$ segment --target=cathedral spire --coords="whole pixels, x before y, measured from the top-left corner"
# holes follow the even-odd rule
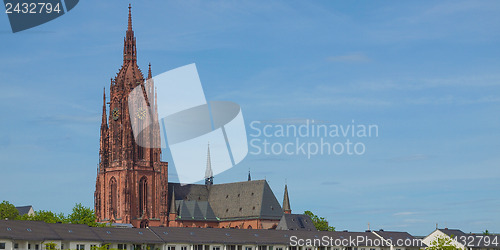
[[[106,104],[106,94],[105,89],[104,87],[103,98],[103,104],[102,121],[101,126],[106,128],[108,127],[107,125],[107,121]]]
[[[213,172],[211,167],[210,150],[209,144],[208,143],[207,158],[207,163],[205,175],[205,185],[212,185],[213,183]]]
[[[250,170],[248,172],[248,181],[251,181],[251,177]]]
[[[126,30],[131,31],[132,31],[132,25],[131,10],[131,5],[129,2],[129,6],[128,9],[129,7],[128,22],[128,29]]]
[[[175,203],[175,190],[173,186],[172,188],[172,193],[171,200],[170,209],[169,213],[172,214],[177,214]]]
[[[131,62],[135,63],[137,58],[136,55],[136,40],[134,36],[134,32],[132,29],[131,5],[129,4],[128,25],[125,38],[124,41],[124,65],[128,63],[127,62],[131,61]]]
[[[286,214],[291,214],[291,211],[289,199],[287,187],[286,183],[285,185],[284,197],[283,202],[283,212]]]
[[[148,74],[148,75],[147,79],[151,79],[152,78],[151,67],[151,63],[149,63]]]

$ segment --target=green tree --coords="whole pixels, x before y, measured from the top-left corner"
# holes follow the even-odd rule
[[[335,227],[329,226],[328,222],[324,217],[320,217],[316,215],[310,211],[305,211],[304,214],[309,216],[317,230],[322,231],[335,231]]]
[[[16,219],[19,215],[19,213],[18,211],[13,204],[11,204],[7,201],[4,200],[1,204],[0,202],[0,219],[3,220],[7,219],[12,220]]]
[[[450,239],[454,237],[453,235],[449,237],[445,236],[440,236],[436,237],[433,241],[431,241],[429,246],[425,249],[430,250],[457,250],[461,249],[452,244],[452,239]]]
[[[52,242],[48,243],[43,244],[45,245],[45,249],[48,250],[57,250],[56,245],[57,247],[57,244]]]
[[[93,246],[92,245],[91,250],[118,250],[115,248],[109,248],[109,244],[104,244],[106,245],[98,246]]]
[[[97,218],[94,212],[91,208],[85,207],[80,203],[77,203],[73,209],[71,214],[69,214],[67,218],[67,222],[74,224],[85,224],[94,227],[105,226],[105,225],[97,223],[96,220]]]
[[[50,211],[40,210],[39,211],[35,211],[34,215],[30,216],[26,214],[17,218],[20,220],[41,221],[48,223],[66,222],[66,219],[63,213],[56,214]]]
[[[489,230],[486,229],[483,233],[483,235],[490,235],[490,234]]]

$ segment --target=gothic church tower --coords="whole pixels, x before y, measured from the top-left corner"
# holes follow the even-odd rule
[[[115,78],[111,80],[109,102],[106,104],[106,96],[104,92],[102,120],[100,132],[99,166],[96,181],[96,189],[94,194],[95,210],[98,222],[130,223],[137,227],[167,225],[168,209],[167,205],[168,183],[168,162],[161,162],[161,148],[140,147],[136,140],[147,141],[146,145],[160,145],[160,134],[157,111],[157,103],[154,85],[151,78],[151,64],[149,68],[146,80],[137,64],[137,55],[136,40],[132,27],[131,8],[129,4],[128,26],[124,40],[123,63]],[[138,86],[142,89],[147,104],[132,104],[139,105],[137,114],[129,115],[129,102],[128,98],[131,91]],[[151,123],[138,138],[134,138],[132,123],[141,125],[143,119],[151,119]],[[109,117],[107,113],[107,104],[109,104]],[[151,110],[149,114],[145,114],[144,110]]]

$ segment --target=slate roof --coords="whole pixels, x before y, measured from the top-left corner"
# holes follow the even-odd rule
[[[266,180],[257,180],[255,181],[248,181],[232,183],[213,185],[210,190],[209,201],[213,209],[216,216],[223,220],[228,220],[245,218],[273,219],[278,220],[282,217],[283,213],[282,209],[275,196],[268,184]]]
[[[386,240],[390,241],[393,246],[406,247],[426,247],[426,244],[420,239],[418,239],[406,232],[386,231],[374,231],[374,234],[375,233]]]
[[[313,223],[308,215],[300,214],[283,214],[283,215],[276,229],[279,230],[300,230],[313,231],[317,231]]]
[[[32,206],[30,205],[26,206],[20,206],[16,207],[16,208],[21,216],[25,214],[28,214],[32,208]]]
[[[150,244],[159,243],[163,243],[163,240],[161,239],[155,234],[147,228],[119,228],[103,227],[98,228],[92,228],[93,231],[101,238],[103,242],[123,242],[140,243],[138,244],[145,243],[152,243]]]
[[[149,229],[154,232],[166,242],[169,243],[192,243],[196,244],[207,243],[236,244],[281,244],[285,245],[289,244],[289,233],[285,231],[281,231],[260,229],[238,229],[216,228],[182,228],[160,227],[152,227]]]
[[[49,241],[53,240],[72,241],[86,241],[108,243],[154,244],[169,243],[205,244],[216,243],[220,244],[237,245],[251,244],[260,245],[289,245],[291,242],[290,236],[295,236],[299,239],[314,239],[321,240],[325,235],[334,240],[339,239],[343,240],[342,246],[370,246],[370,244],[359,243],[349,239],[357,239],[361,238],[374,243],[376,239],[381,240],[378,236],[371,232],[332,232],[295,230],[297,231],[281,230],[247,229],[207,228],[166,227],[132,228],[89,227],[85,225],[57,224],[48,224],[43,222],[31,221],[6,221],[2,220],[0,223],[0,238],[4,239],[38,241]],[[403,238],[411,235],[401,232],[387,232],[387,235]]]
[[[86,225],[74,224],[61,224],[58,223],[54,224],[46,224],[49,228],[57,234],[61,239],[68,240],[94,241],[101,242],[101,238],[92,230],[92,228]]]
[[[215,215],[208,201],[177,200],[176,203],[177,210],[177,214],[178,218],[182,220],[205,221],[218,221],[218,219]]]
[[[30,240],[35,241],[56,240],[60,240],[61,238],[58,234],[49,227],[46,222],[32,221],[22,221],[0,220],[0,238],[16,240]]]
[[[215,184],[210,186],[195,184],[182,185],[178,183],[169,183],[169,190],[175,190],[175,200],[192,201],[197,201],[197,205],[201,208],[207,208],[208,219],[210,216],[210,208],[216,217],[223,221],[245,219],[270,219],[279,220],[283,214],[282,208],[268,184],[266,180],[257,180],[223,184]],[[195,212],[194,217],[199,216]],[[191,203],[185,203],[186,206]],[[181,215],[182,219],[186,217]],[[194,203],[192,206],[197,207]],[[206,205],[204,201],[208,202]],[[171,197],[172,193],[168,196]]]
[[[451,237],[454,236],[458,236],[458,237],[462,236],[466,236],[466,234],[460,230],[458,229],[450,229],[446,228],[444,229],[439,229],[439,231],[440,231],[447,235]]]
[[[500,235],[487,235],[471,233],[465,233],[458,229],[450,229],[447,228],[443,229],[437,229],[444,233],[452,238],[456,238],[457,241],[462,244],[466,243],[466,247],[473,248],[489,248],[500,249]],[[488,240],[485,238],[489,238]]]

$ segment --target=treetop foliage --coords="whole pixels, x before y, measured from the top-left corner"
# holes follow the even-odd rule
[[[47,223],[64,223],[79,224],[83,224],[94,227],[103,227],[107,225],[105,224],[96,222],[96,215],[92,209],[84,206],[80,203],[76,204],[75,205],[70,214],[66,216],[62,213],[55,213],[51,211],[41,210],[35,211],[33,215],[23,214],[25,215],[20,216],[18,211],[15,206],[11,204],[7,201],[3,201],[0,205],[0,219],[37,221],[43,221]]]
[[[304,212],[304,214],[309,216],[317,230],[322,231],[335,231],[335,227],[329,226],[328,222],[324,217],[320,217],[309,211],[308,210]]]

